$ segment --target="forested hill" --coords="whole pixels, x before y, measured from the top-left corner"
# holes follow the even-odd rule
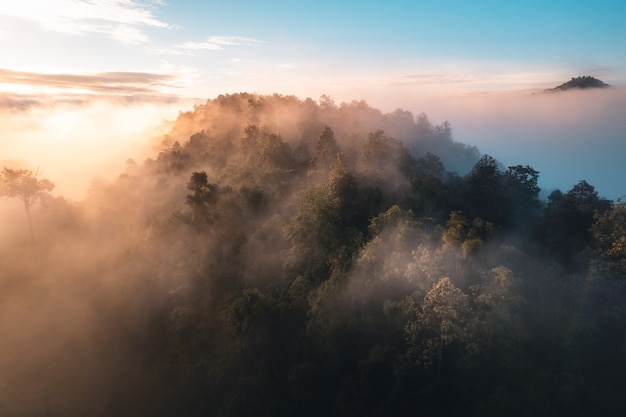
[[[181,114],[171,132],[170,139],[183,145],[193,134],[202,134],[212,139],[212,148],[221,148],[225,154],[232,153],[244,134],[248,136],[255,128],[263,136],[276,135],[291,147],[312,153],[323,128],[329,125],[340,144],[344,146],[346,151],[358,151],[356,144],[366,139],[368,134],[381,129],[386,136],[399,140],[413,156],[418,157],[430,152],[439,156],[448,170],[458,172],[462,175],[468,172],[480,156],[477,148],[453,141],[451,125],[447,122],[434,126],[425,114],[415,115],[400,109],[388,114],[371,107],[364,100],[336,105],[331,97],[323,96],[318,103],[309,98],[303,101],[293,96],[260,96],[243,93],[231,95],[222,95],[191,111]]]
[[[573,77],[568,81],[558,86],[548,90],[549,91],[562,91],[584,89],[607,88],[611,86],[602,81],[591,76],[581,76],[579,77]]]
[[[327,96],[318,102],[277,95],[225,94],[178,116],[159,153],[146,161],[128,161],[126,170],[114,181],[95,180],[85,201],[75,203],[47,194],[53,184],[36,180],[37,173],[4,169],[0,190],[9,198],[28,184],[32,240],[23,211],[10,212],[5,224],[13,226],[0,236],[0,328],[3,338],[0,359],[0,415],[177,416],[432,416],[625,415],[626,359],[626,205],[602,198],[586,180],[539,200],[539,172],[527,165],[502,166],[497,160],[453,140],[450,124],[433,125],[426,116],[399,110],[387,115],[361,101],[337,105]]]

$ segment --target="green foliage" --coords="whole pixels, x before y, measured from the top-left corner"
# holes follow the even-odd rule
[[[461,247],[463,254],[466,258],[476,254],[485,242],[489,241],[493,237],[494,227],[490,222],[487,222],[479,218],[475,218],[471,224],[462,211],[458,210],[450,213],[450,217],[442,234],[442,239],[446,248],[457,248]]]
[[[309,257],[320,258],[336,251],[341,244],[340,240],[341,228],[341,217],[339,213],[340,199],[329,186],[321,185],[306,192],[301,199],[296,212],[290,223],[288,231],[289,237],[296,247],[300,247]]]
[[[525,339],[525,331],[523,327],[523,319],[521,315],[521,307],[524,299],[517,292],[517,286],[512,271],[505,267],[499,265],[483,275],[482,283],[471,288],[475,310],[470,327],[472,332],[471,339],[475,353],[483,355],[487,358],[506,352],[511,355],[521,351],[522,343]],[[510,358],[503,358],[503,360],[510,360]]]
[[[450,212],[450,218],[446,224],[446,228],[442,235],[442,238],[447,247],[458,247],[465,240],[468,223],[467,219],[460,210]]]
[[[422,304],[416,316],[408,322],[405,330],[411,353],[415,356],[418,364],[428,368],[436,364],[438,377],[439,377],[446,350],[453,342],[461,342],[465,340],[465,325],[469,311],[468,296],[452,284],[449,278],[445,277],[439,280],[425,296]]]
[[[592,236],[590,230],[594,222],[594,216],[603,214],[611,208],[611,202],[600,197],[593,186],[585,181],[581,181],[566,193],[554,192],[550,197],[549,202],[539,233],[547,249],[566,267],[571,270],[582,266],[585,259],[580,257],[581,253],[592,243]]]
[[[529,238],[532,233],[532,228],[537,222],[541,214],[542,204],[539,199],[539,194],[541,190],[538,185],[539,172],[528,166],[515,165],[517,166],[510,166],[504,174],[503,180],[504,190],[504,207],[507,212],[506,226],[512,229],[517,233]]]
[[[503,172],[498,161],[453,141],[450,123],[434,126],[426,116],[399,110],[387,115],[361,101],[335,104],[330,97],[301,101],[291,96],[223,95],[178,116],[159,155],[140,164],[129,163],[125,172],[112,182],[95,181],[86,201],[76,203],[46,196],[52,185],[29,172],[3,170],[2,195],[19,197],[8,184],[18,184],[26,203],[42,202],[40,249],[26,254],[8,238],[0,241],[0,330],[2,336],[0,414],[14,405],[12,391],[34,400],[32,408],[14,407],[16,415],[272,416],[495,415],[624,415],[624,327],[626,207],[603,199],[584,181],[565,193],[553,192],[545,205],[538,200],[538,172],[529,166],[513,165]],[[462,177],[449,171],[448,160],[462,161],[470,173]],[[49,393],[49,410],[37,408],[39,386]],[[35,389],[29,381],[43,381]]]
[[[516,191],[520,192],[525,196],[533,198],[537,198],[541,190],[538,186],[538,182],[539,172],[527,165],[525,166],[517,165],[515,166],[510,166],[504,174],[508,181],[510,186],[515,187]]]
[[[403,175],[409,178],[414,170],[414,161],[410,155],[408,150],[400,140],[385,135],[383,131],[379,129],[368,134],[368,138],[363,148],[359,161],[359,166],[360,170],[366,177],[370,178],[378,184],[384,184],[388,186],[392,186],[396,185],[398,175]]]
[[[591,233],[597,244],[599,252],[603,259],[608,263],[609,269],[621,273],[626,273],[626,203],[620,202],[611,209],[601,214],[598,212],[595,213],[595,221],[591,227]]]
[[[203,171],[199,172],[194,172],[191,176],[186,188],[194,193],[187,195],[186,203],[192,207],[192,221],[197,222],[201,217],[208,221],[208,206],[216,203],[218,199],[218,190],[217,185],[209,183],[207,174]]]
[[[328,167],[335,161],[337,156],[341,152],[335,138],[334,133],[330,127],[325,126],[316,145],[314,156],[311,163],[321,168],[324,167]]]
[[[404,211],[397,205],[394,205],[386,211],[373,218],[370,222],[369,229],[371,235],[373,236],[380,235],[386,228],[413,224],[415,224],[412,213]]]
[[[465,179],[466,187],[464,194],[464,200],[465,210],[470,217],[479,217],[495,224],[502,225],[506,224],[507,220],[507,213],[505,196],[504,192],[503,175],[500,169],[500,165],[498,161],[489,155],[483,155],[480,160],[476,163]]]

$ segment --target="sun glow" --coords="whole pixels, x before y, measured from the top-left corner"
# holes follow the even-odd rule
[[[57,104],[51,107],[46,106],[36,107],[22,113],[8,112],[0,113],[2,141],[0,141],[0,165],[18,165],[33,169],[41,168],[47,177],[56,184],[55,193],[72,198],[82,198],[91,180],[96,177],[111,178],[122,172],[126,159],[133,158],[140,161],[154,154],[154,147],[158,144],[163,133],[158,126],[160,121],[175,118],[179,110],[185,107],[185,103],[163,104],[137,104],[131,105],[101,101],[80,104]]]

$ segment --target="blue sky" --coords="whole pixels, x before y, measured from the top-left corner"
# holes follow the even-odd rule
[[[508,164],[529,164],[539,170],[545,186],[567,189],[581,179],[589,179],[610,198],[626,194],[618,179],[626,177],[626,169],[616,156],[626,155],[626,93],[626,0],[549,1],[444,0],[428,1],[321,1],[63,0],[17,0],[0,2],[0,162],[21,161],[33,168],[44,167],[63,193],[82,194],[95,166],[99,174],[119,172],[130,153],[135,157],[146,128],[219,94],[242,92],[294,95],[302,99],[331,95],[337,103],[362,99],[387,113],[401,107],[416,115],[425,111],[435,123],[451,121],[455,140],[470,144]],[[524,98],[580,75],[592,75],[622,89],[610,96],[597,96],[591,104],[588,96],[541,104]]]
[[[45,0],[21,0],[0,5],[0,40],[3,52],[0,69],[29,73],[30,88],[18,88],[20,80],[0,75],[0,87],[12,91],[32,91],[33,74],[93,75],[102,72],[134,72],[154,74],[164,77],[144,86],[154,93],[207,98],[218,94],[241,91],[292,94],[317,98],[324,93],[343,99],[368,99],[369,89],[408,90],[424,96],[543,88],[581,74],[592,74],[611,83],[624,83],[626,71],[626,2],[622,1],[424,1],[231,1]],[[71,91],[72,81],[47,85],[52,89]],[[132,80],[121,80],[119,94],[125,94],[123,87],[137,84]],[[75,87],[80,91],[91,91],[87,82]],[[46,79],[40,79],[39,90],[46,86]],[[381,93],[373,93],[374,102]]]

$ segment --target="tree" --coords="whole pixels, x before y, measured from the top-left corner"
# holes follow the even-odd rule
[[[319,168],[327,169],[335,160],[340,151],[335,138],[334,133],[330,127],[325,126],[317,142],[315,154],[312,160],[312,164]]]
[[[470,217],[480,217],[499,226],[503,224],[506,218],[506,214],[504,210],[504,205],[502,189],[502,179],[503,175],[499,168],[499,161],[488,155],[483,155],[466,177],[465,210]]]
[[[547,250],[557,257],[557,258],[566,269],[575,269],[583,259],[578,255],[594,241],[593,240],[590,230],[595,221],[595,215],[600,216],[611,209],[612,201],[600,197],[594,187],[583,180],[566,193],[554,192],[550,195],[548,205],[541,225],[540,233]]]
[[[415,170],[415,163],[408,150],[400,140],[385,135],[383,131],[379,129],[368,134],[368,138],[362,149],[361,157],[359,162],[362,173],[367,177],[373,179],[376,183],[395,186],[399,178],[399,174],[406,177],[410,177]]]
[[[536,223],[539,217],[542,204],[538,197],[541,190],[538,184],[539,172],[528,166],[516,165],[508,168],[503,177],[504,208],[508,214],[507,224],[505,226],[513,229],[518,233],[527,233]]]
[[[618,204],[610,210],[602,214],[596,213],[595,218],[595,222],[591,228],[591,233],[595,240],[600,254],[610,268],[615,272],[622,273],[626,273],[626,203],[618,200]]]
[[[443,163],[440,157],[428,151],[425,155],[417,160],[416,163],[417,174],[422,177],[428,175],[432,176],[439,179],[443,178],[445,172],[445,168]]]
[[[320,107],[324,110],[332,110],[336,109],[336,105],[334,99],[329,95],[324,94],[320,96],[319,101]]]
[[[446,228],[442,233],[442,239],[444,243],[444,247],[449,249],[454,248],[461,248],[465,259],[476,253],[482,247],[483,243],[489,240],[493,237],[493,233],[494,225],[480,218],[475,218],[471,223],[464,215],[462,211],[458,210],[450,213],[450,217],[446,224]]]
[[[454,342],[461,342],[465,339],[464,330],[468,311],[468,296],[458,288],[454,286],[448,277],[442,277],[426,295],[420,310],[418,310],[417,316],[411,319],[406,326],[405,331],[410,348],[417,356],[417,362],[429,367],[436,363],[437,367],[436,371],[437,379],[440,377],[445,349]]]
[[[193,172],[187,185],[187,189],[194,192],[191,194],[187,194],[186,203],[190,205],[192,209],[192,221],[195,222],[199,220],[199,216],[202,212],[206,216],[206,211],[207,205],[216,203],[218,198],[218,189],[217,185],[208,183],[208,178],[205,171]]]
[[[442,237],[445,247],[451,248],[460,247],[467,237],[467,228],[469,224],[468,220],[460,210],[450,212],[450,217],[446,224],[446,228],[442,233]]]
[[[517,166],[510,166],[504,174],[508,184],[514,186],[518,192],[523,193],[526,197],[537,198],[541,190],[538,186],[538,182],[539,172],[529,166],[515,165]]]
[[[29,170],[21,169],[12,169],[4,167],[0,181],[0,195],[9,198],[17,198],[23,203],[28,222],[31,243],[34,243],[34,236],[30,211],[30,207],[33,205],[54,188],[54,184],[50,181],[46,179],[37,179],[39,171],[33,172]]]
[[[474,305],[472,322],[469,326],[472,332],[473,347],[478,353],[482,353],[487,359],[493,353],[504,357],[517,353],[524,335],[524,331],[520,314],[520,307],[525,300],[516,292],[516,285],[513,272],[504,266],[499,266],[484,274],[481,284],[472,287]]]

